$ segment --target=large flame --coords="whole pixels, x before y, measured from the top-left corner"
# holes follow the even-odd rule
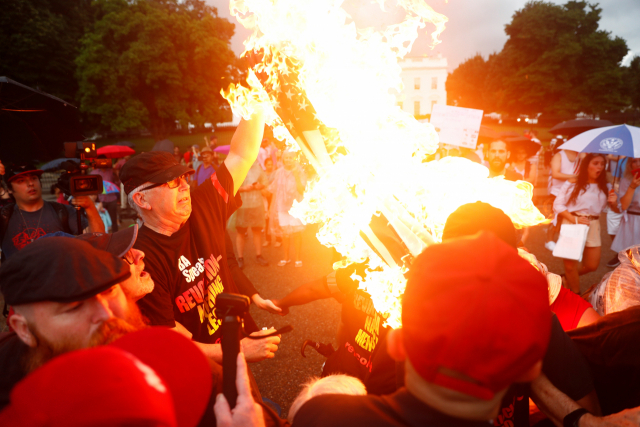
[[[248,118],[258,102],[268,101],[267,121],[277,138],[303,151],[318,173],[318,179],[310,184],[302,202],[294,206],[292,213],[307,223],[323,223],[317,236],[322,244],[337,249],[346,259],[346,263],[368,261],[367,276],[360,279],[360,287],[369,293],[377,310],[387,316],[386,323],[392,327],[401,326],[401,299],[406,283],[405,274],[410,266],[409,258],[418,254],[428,245],[439,241],[447,217],[460,205],[480,200],[502,209],[518,228],[542,223],[545,219],[531,202],[532,186],[525,182],[512,182],[499,178],[489,179],[487,168],[464,159],[453,158],[423,163],[424,156],[437,150],[438,138],[432,126],[419,122],[396,106],[394,91],[403,90],[398,60],[409,53],[420,29],[433,24],[432,40],[435,45],[447,19],[434,11],[422,0],[395,0],[407,13],[402,22],[380,30],[370,28],[358,29],[338,0],[231,0],[230,11],[244,27],[254,30],[252,35],[245,43],[247,55],[261,54],[249,72],[248,87],[232,85],[224,95],[236,113]],[[320,124],[317,132],[295,132],[293,124],[282,122],[286,111],[281,104],[295,96],[303,97],[293,107],[305,112],[308,107]],[[398,258],[397,251],[372,226],[377,216],[390,227],[408,256]],[[386,0],[377,0],[382,9]],[[284,92],[285,81],[291,86]]]

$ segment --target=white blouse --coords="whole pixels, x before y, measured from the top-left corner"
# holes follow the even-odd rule
[[[567,181],[562,186],[557,197],[554,202],[554,211],[557,215],[565,211],[573,212],[584,215],[598,216],[606,208],[607,204],[608,194],[603,193],[600,189],[597,184],[588,184],[585,191],[578,195],[578,197],[570,204],[567,203],[576,184]],[[607,188],[611,190],[611,184],[607,184]]]

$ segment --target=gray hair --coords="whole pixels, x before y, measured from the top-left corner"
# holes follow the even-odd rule
[[[319,379],[317,377],[311,378],[308,382],[303,385],[303,389],[291,405],[288,414],[288,419],[291,424],[297,412],[300,408],[305,403],[313,397],[325,394],[362,395],[367,394],[365,385],[357,378],[342,374],[335,374]]]
[[[137,193],[145,194],[149,190],[142,190],[142,188],[152,184],[151,182],[147,182],[135,188],[128,194],[127,199],[129,206],[131,206],[139,217],[143,220],[143,209],[134,202],[133,196]]]

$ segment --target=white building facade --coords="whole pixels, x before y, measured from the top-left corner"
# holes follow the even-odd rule
[[[409,56],[399,61],[402,71],[401,77],[402,77],[404,88],[402,92],[396,96],[398,105],[402,110],[416,116],[430,114],[434,104],[447,104],[447,95],[445,85],[447,74],[447,59],[440,54],[432,56]]]

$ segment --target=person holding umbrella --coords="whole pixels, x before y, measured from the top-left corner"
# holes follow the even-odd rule
[[[617,253],[631,246],[640,244],[640,192],[636,191],[640,184],[640,158],[628,159],[624,174],[621,180],[618,194],[621,195],[618,202],[618,196],[614,192],[615,203],[619,203],[619,207],[623,213],[619,229],[612,244],[611,249]]]

